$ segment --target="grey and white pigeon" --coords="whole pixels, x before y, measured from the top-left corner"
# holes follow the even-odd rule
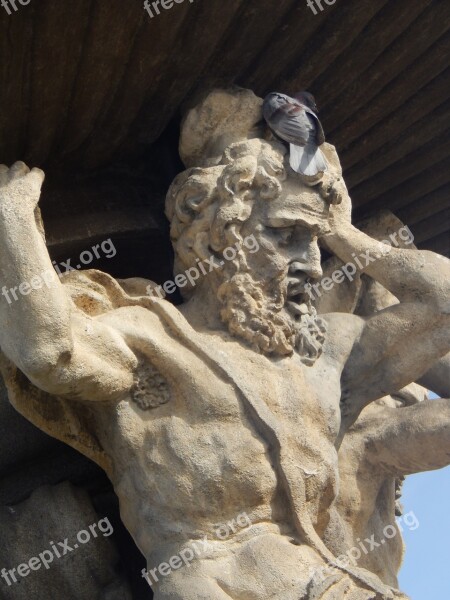
[[[293,98],[281,93],[274,92],[267,95],[263,104],[263,115],[271,130],[284,141],[290,144],[290,164],[292,169],[309,181],[317,180],[327,169],[327,163],[325,157],[319,147],[325,142],[324,132],[317,114],[317,109],[314,97],[309,92],[301,92]]]

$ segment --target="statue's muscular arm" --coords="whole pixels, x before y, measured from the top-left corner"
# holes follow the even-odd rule
[[[37,386],[50,393],[65,394],[90,400],[106,400],[118,397],[132,386],[133,370],[136,359],[121,336],[110,327],[84,315],[75,308],[54,270],[44,241],[36,225],[35,212],[44,176],[42,171],[34,169],[30,172],[24,163],[16,163],[10,169],[0,164],[0,286],[4,292],[15,288],[16,301],[11,293],[0,296],[0,346],[5,355]]]
[[[450,400],[445,399],[427,400],[414,405],[401,408],[395,408],[385,407],[381,415],[374,417],[366,440],[367,458],[394,476],[404,476],[425,471],[443,468],[450,464]]]
[[[368,441],[368,450],[374,461],[396,475],[404,475],[441,468],[450,465],[450,355],[448,354],[439,361],[421,378],[420,383],[435,392],[442,395],[443,399],[433,400],[426,400],[415,405],[402,408],[395,408],[385,407],[383,415],[379,419],[374,419]]]
[[[400,304],[388,308],[368,318],[361,318],[354,315],[345,315],[347,330],[353,332],[352,348],[345,361],[342,376],[342,412],[343,416],[341,434],[354,422],[363,408],[373,400],[395,392],[425,375],[450,349],[450,262],[432,252],[391,248],[373,239],[350,224],[349,215],[349,198],[340,206],[334,207],[333,230],[324,240],[327,247],[343,261],[354,262],[354,255],[370,257],[370,262],[363,271],[383,285],[400,300]]]
[[[447,355],[434,364],[432,368],[423,375],[417,382],[423,386],[432,391],[441,397],[450,398],[450,352]]]

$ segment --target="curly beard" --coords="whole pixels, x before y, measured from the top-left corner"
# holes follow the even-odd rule
[[[237,272],[227,281],[221,284],[218,290],[218,299],[222,303],[221,318],[228,326],[230,333],[244,340],[260,352],[268,355],[287,356],[296,351],[305,365],[312,366],[321,355],[326,332],[326,322],[319,318],[309,299],[301,303],[287,302],[287,288],[285,272],[269,282],[257,282],[249,272]]]

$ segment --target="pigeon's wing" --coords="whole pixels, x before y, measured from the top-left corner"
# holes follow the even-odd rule
[[[316,134],[317,136],[317,145],[320,146],[324,144],[326,140],[326,139],[323,127],[318,117],[316,116],[317,121],[317,125],[318,125]]]
[[[317,115],[314,111],[308,108],[304,109],[314,120],[316,124],[316,140],[315,140],[318,146],[324,144],[326,139],[322,124],[321,124],[320,120]]]
[[[281,139],[299,146],[305,146],[310,140],[311,132],[314,128],[314,124],[310,119],[301,105],[289,102],[286,102],[275,111],[270,118],[269,125]]]

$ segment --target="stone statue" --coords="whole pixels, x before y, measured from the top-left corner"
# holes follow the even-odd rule
[[[402,563],[404,551],[402,532],[406,529],[415,530],[421,525],[414,511],[404,512],[400,501],[402,484],[406,475],[441,468],[450,464],[450,401],[443,399],[434,401],[428,400],[426,388],[413,383],[395,393],[378,400],[367,406],[346,433],[339,449],[339,494],[330,513],[330,519],[323,539],[334,554],[349,562],[365,568],[379,576],[382,581],[394,587],[398,586],[397,575]],[[394,296],[369,277],[363,275],[348,285],[344,293],[339,289],[331,300],[339,312],[350,311],[353,305],[357,315],[370,316],[398,303]],[[400,231],[404,225],[389,212],[367,223],[377,239],[389,238],[389,231]],[[440,390],[440,370],[446,369],[447,386],[450,381],[450,361],[441,361],[427,373],[427,384],[431,389]],[[336,268],[336,261],[330,258],[322,267],[327,271],[329,262]],[[325,566],[322,571],[324,575],[333,570]],[[411,238],[403,246],[412,245]],[[320,309],[323,302],[317,304]],[[353,301],[348,298],[353,295]]]
[[[367,569],[340,561],[333,550],[338,542],[328,530],[339,487],[338,447],[364,408],[381,397],[395,393],[438,367],[444,373],[450,347],[450,262],[430,252],[388,247],[351,225],[351,205],[334,147],[324,145],[329,170],[319,184],[308,188],[289,167],[285,146],[261,129],[261,100],[246,90],[215,91],[189,112],[183,124],[180,152],[188,170],[178,176],[168,192],[166,208],[175,254],[175,285],[180,286],[185,302],[177,308],[154,292],[155,284],[141,279],[118,281],[99,271],[71,272],[60,280],[53,271],[36,210],[44,174],[21,163],[0,168],[0,280],[4,290],[16,289],[17,301],[0,301],[0,339],[2,371],[14,407],[46,432],[74,446],[105,469],[119,497],[123,522],[146,557],[156,599],[211,600],[234,599],[321,600],[406,598]],[[397,297],[399,303],[367,318],[348,313],[317,315],[309,291],[322,280],[320,244],[347,264],[360,260],[362,270]],[[325,578],[320,571],[325,564],[334,568]],[[243,527],[231,526],[244,513]],[[185,560],[195,543],[195,559]]]
[[[346,433],[339,449],[339,494],[330,512],[330,518],[324,538],[326,544],[340,560],[361,566],[378,575],[382,581],[394,587],[398,587],[397,575],[402,563],[404,551],[402,532],[406,529],[415,530],[421,525],[413,510],[404,514],[400,500],[403,481],[406,475],[444,467],[450,465],[450,400],[429,401],[425,387],[412,383],[397,392],[369,404]],[[357,273],[340,285],[325,291],[316,300],[315,305],[319,313],[346,312],[369,317],[399,302],[394,295],[367,275]],[[397,247],[416,249],[412,232],[387,209],[360,224],[364,231],[379,241],[385,240]],[[439,394],[448,395],[450,379],[450,360],[441,360],[427,374],[424,384]],[[334,255],[322,263],[323,273],[329,277],[343,269],[344,263]],[[324,566],[321,571],[324,576],[334,571],[332,567]]]
[[[109,537],[113,532],[110,520],[99,518],[86,491],[65,482],[54,486],[43,486],[36,489],[29,498],[13,507],[0,506],[0,515],[2,542],[0,546],[0,561],[1,569],[0,592],[2,600],[58,599],[73,600],[85,599],[110,600],[133,600],[130,586],[123,575],[118,575],[116,567],[119,561],[116,549]],[[88,543],[75,549],[72,540],[68,541],[69,548],[57,542],[65,539],[68,533],[90,532],[89,526],[100,521],[104,532],[90,538]],[[6,567],[23,564],[19,574],[17,568],[11,576]],[[26,561],[31,558],[34,569],[25,569]]]

